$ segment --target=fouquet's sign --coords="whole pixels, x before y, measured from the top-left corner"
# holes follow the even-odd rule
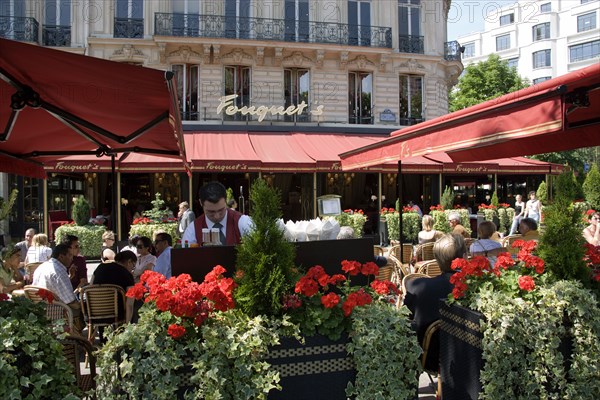
[[[94,163],[78,164],[67,163],[62,161],[57,163],[52,167],[48,169],[59,172],[61,171],[72,172],[80,172],[95,171],[100,170],[100,166]]]
[[[446,172],[453,172],[463,174],[485,174],[494,173],[498,166],[495,164],[484,164],[462,163],[456,164],[444,164],[443,171]]]
[[[217,114],[220,114],[224,110],[225,114],[232,116],[239,112],[243,115],[257,115],[260,123],[269,114],[274,115],[286,116],[300,115],[305,112],[317,116],[323,114],[324,105],[317,106],[315,110],[306,111],[308,105],[303,101],[299,104],[286,107],[282,106],[248,106],[238,107],[234,104],[234,100],[239,96],[236,94],[220,97],[219,99],[220,103],[217,108]]]
[[[221,164],[214,162],[206,162],[206,164],[198,166],[198,169],[209,171],[217,171],[221,172],[232,171],[241,171],[248,170],[248,165],[243,163],[231,164]]]

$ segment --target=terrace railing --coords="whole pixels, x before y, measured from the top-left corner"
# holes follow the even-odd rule
[[[161,13],[155,13],[154,34],[158,36],[169,36],[242,39],[272,41],[297,42],[392,48],[392,37],[391,28],[372,26],[360,26],[329,22],[297,21],[277,19],[193,14]]]
[[[118,17],[114,19],[114,38],[144,38],[144,20],[135,18],[118,18]]]
[[[0,15],[0,37],[19,41],[39,43],[39,24],[35,18],[29,17],[22,17],[6,16]]]

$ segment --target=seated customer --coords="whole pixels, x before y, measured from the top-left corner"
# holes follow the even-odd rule
[[[519,231],[522,235],[522,240],[528,241],[531,240],[539,240],[539,234],[537,230],[538,226],[536,221],[531,218],[523,218],[519,224]]]
[[[600,212],[595,212],[589,217],[590,225],[583,229],[583,235],[587,243],[588,243],[594,246],[600,246],[600,230],[599,226],[600,218]]]
[[[122,287],[125,292],[134,285],[134,279],[131,272],[135,267],[137,261],[137,257],[133,252],[126,250],[116,254],[114,262],[106,262],[99,265],[94,272],[92,279],[92,284],[112,284]],[[131,320],[133,305],[133,300],[127,299],[127,309],[123,306],[121,298],[119,296],[119,320],[125,315],[127,323]]]
[[[41,233],[34,235],[32,241],[32,245],[28,248],[25,260],[25,265],[31,263],[44,262],[51,258],[52,250],[48,245],[48,239],[47,235]]]
[[[502,247],[500,243],[492,239],[493,234],[496,232],[496,227],[494,223],[490,221],[483,221],[478,227],[478,235],[479,239],[472,243],[469,250],[471,254],[478,253],[484,253],[484,256],[488,252],[492,250],[497,249]]]
[[[21,289],[25,284],[23,276],[19,270],[21,249],[18,247],[11,248],[7,247],[7,248],[2,249],[2,259],[0,263],[0,293],[8,294],[17,289]],[[11,283],[14,279],[15,283]]]
[[[460,220],[460,216],[457,212],[453,212],[449,214],[448,219],[449,224],[452,229],[451,233],[455,234],[459,234],[465,238],[469,238],[470,237],[464,226],[461,225]]]
[[[418,243],[421,244],[431,242],[435,242],[443,233],[433,229],[434,221],[433,217],[429,215],[425,215],[422,219],[422,226],[423,230],[418,233]]]
[[[453,234],[446,234],[436,241],[433,248],[434,256],[443,274],[433,278],[419,278],[407,281],[404,303],[409,309],[413,316],[412,325],[417,334],[419,343],[422,343],[425,332],[429,325],[440,318],[439,307],[440,299],[445,299],[454,287],[450,282],[450,278],[454,272],[451,268],[452,261],[457,258],[463,258],[466,253],[466,248],[464,239],[461,235]]]

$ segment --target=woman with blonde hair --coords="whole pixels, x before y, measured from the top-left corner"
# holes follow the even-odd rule
[[[51,258],[52,250],[48,245],[48,238],[46,234],[40,233],[33,236],[32,245],[28,248],[25,260],[25,265],[30,263],[45,262]]]
[[[422,219],[422,226],[423,230],[418,233],[418,243],[421,244],[431,242],[435,242],[443,233],[433,229],[434,221],[433,217],[429,215],[424,215]]]
[[[115,257],[115,253],[113,249],[115,241],[115,236],[113,231],[107,230],[102,235],[102,241],[103,239],[101,254],[101,261],[104,262],[109,261],[113,261]]]

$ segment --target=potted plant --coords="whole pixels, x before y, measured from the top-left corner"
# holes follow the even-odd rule
[[[507,253],[499,255],[492,266],[486,258],[476,257],[470,261],[455,260],[452,267],[458,271],[451,279],[454,288],[446,306],[442,306],[441,369],[444,399],[472,399],[587,398],[592,399],[600,397],[600,384],[594,376],[600,368],[600,310],[598,306],[598,281],[597,265],[600,261],[597,253],[585,252],[580,233],[569,228],[577,218],[576,213],[569,211],[568,203],[559,201],[550,207],[547,216],[547,230],[539,246],[534,242],[515,241],[513,245],[519,249],[516,261]],[[461,371],[451,368],[457,363],[478,367]]]
[[[334,217],[338,222],[340,226],[349,226],[353,228],[354,232],[354,236],[357,238],[362,237],[363,232],[363,228],[367,220],[367,217],[361,209],[356,210],[350,209],[345,209],[341,214]]]
[[[34,303],[28,299],[20,297],[9,298],[6,294],[0,294],[0,375],[2,383],[0,387],[0,398],[7,399],[31,399],[48,398],[77,399],[78,390],[76,384],[74,374],[62,352],[62,346],[52,329],[50,323],[46,317],[45,309],[41,303]]]
[[[154,239],[154,235],[159,232],[165,232],[171,235],[174,239],[179,237],[177,226],[177,220],[168,209],[165,208],[165,202],[161,199],[161,194],[157,192],[155,195],[155,199],[151,202],[153,206],[152,210],[144,211],[141,217],[134,220],[130,229],[129,238],[135,235],[144,236]]]

